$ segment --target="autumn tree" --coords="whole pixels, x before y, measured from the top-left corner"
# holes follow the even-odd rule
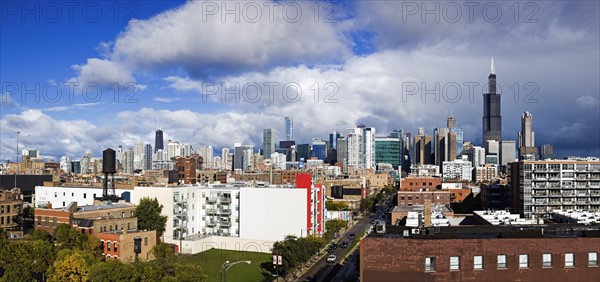
[[[134,211],[134,216],[137,217],[138,223],[138,229],[143,230],[157,230],[161,235],[166,229],[167,216],[162,215],[163,204],[162,206],[155,197],[153,199],[145,197],[141,199],[139,204]]]
[[[83,252],[79,250],[64,249],[59,252],[56,260],[48,272],[48,281],[90,281],[90,274],[91,266],[96,262],[92,255]]]

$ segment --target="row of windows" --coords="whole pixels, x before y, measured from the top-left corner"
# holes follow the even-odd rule
[[[50,218],[46,216],[44,219],[44,225],[45,227],[49,227],[50,225]],[[42,225],[42,216],[37,216],[37,225],[40,226]],[[57,219],[58,218],[54,217],[52,219],[52,226],[55,227],[57,226]]]
[[[102,240],[103,248],[105,251],[106,252],[110,252],[111,250],[111,241],[107,241],[105,245],[105,242],[103,241]],[[113,252],[117,252],[118,248],[118,244],[119,243],[115,242],[113,243],[112,244]]]
[[[0,216],[0,225],[4,225],[5,223],[5,218],[4,216]],[[7,225],[10,224],[11,220],[11,217],[10,216],[6,216],[6,223]]]
[[[432,272],[436,270],[436,257],[425,257],[425,272]],[[450,256],[450,271],[456,271],[461,269],[461,256]],[[544,253],[542,256],[542,268],[549,268],[553,267],[553,254],[549,253]],[[564,267],[569,268],[575,266],[575,253],[564,253]],[[482,255],[475,255],[473,258],[473,270],[480,270],[484,269],[484,259]],[[529,254],[519,254],[518,257],[519,268],[524,269],[529,268]],[[496,259],[497,263],[497,269],[507,269],[508,267],[506,254],[499,254]],[[588,252],[588,267],[598,267],[598,252]]]
[[[107,231],[107,226],[101,226],[100,229],[101,232],[112,231],[113,231],[113,226],[111,225],[109,225]],[[127,230],[130,230],[131,228],[131,224],[129,221],[127,224]],[[116,225],[115,223],[114,228],[115,231],[119,230],[119,227],[117,223]],[[123,230],[124,228],[123,222],[120,227],[120,230]]]

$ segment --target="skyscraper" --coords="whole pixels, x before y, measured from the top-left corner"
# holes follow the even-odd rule
[[[146,144],[144,145],[143,164],[143,169],[146,170],[151,170],[152,168],[152,147],[150,144]]]
[[[423,128],[418,128],[418,134],[414,138],[414,162],[418,165],[431,164],[431,139],[432,139],[430,135],[425,135]]]
[[[545,144],[541,145],[539,150],[540,160],[551,159],[554,157],[553,154],[553,149],[552,145],[548,144]]]
[[[340,138],[341,134],[336,131],[333,131],[329,136],[329,140],[330,148],[328,149],[337,149],[337,139]]]
[[[263,155],[265,159],[269,159],[271,156],[271,154],[275,152],[275,140],[272,128],[268,128],[263,130]]]
[[[163,132],[161,129],[157,129],[155,133],[155,141],[154,152],[156,153],[158,149],[164,150]]]
[[[294,140],[293,133],[293,117],[285,117],[285,124],[286,140],[289,141]]]
[[[347,141],[347,148],[348,152],[347,159],[347,165],[360,169],[369,169],[375,167],[375,136],[376,132],[375,128],[369,127],[365,127],[364,125],[360,125],[356,128],[350,130]]]
[[[533,129],[532,124],[532,114],[527,111],[522,114],[521,119],[521,130],[519,133],[519,159],[523,160],[524,159],[534,159],[537,155],[537,149],[535,146],[535,142]]]
[[[483,107],[482,132],[483,132],[483,146],[486,146],[487,151],[487,145],[489,140],[502,141],[502,133],[501,128],[502,128],[501,105],[501,93],[496,93],[496,77],[493,58],[491,60],[491,72],[488,78],[488,93],[483,95],[484,100]]]

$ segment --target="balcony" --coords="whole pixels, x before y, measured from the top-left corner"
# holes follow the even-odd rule
[[[217,210],[213,209],[207,209],[206,212],[206,214],[210,215],[214,215],[218,214]]]
[[[233,200],[229,197],[221,197],[220,200],[221,203],[224,204],[230,204],[232,201]]]
[[[563,196],[559,193],[549,193],[548,196],[551,197],[561,197]]]
[[[217,198],[207,198],[206,201],[208,204],[215,204],[217,202]]]
[[[560,194],[564,197],[570,197],[575,196],[575,193],[573,192],[563,192]]]
[[[536,206],[537,205],[544,205],[548,204],[548,202],[545,198],[544,200],[537,200],[534,202]]]
[[[536,197],[543,197],[547,196],[547,193],[545,192],[535,192],[534,195]]]
[[[549,205],[561,205],[561,202],[559,201],[553,200],[555,201],[550,200],[552,201],[549,201]]]
[[[224,227],[231,227],[232,224],[231,221],[227,220],[221,220],[220,223],[221,226]]]
[[[232,213],[231,209],[221,209],[221,215],[231,215]]]
[[[217,221],[207,221],[206,224],[207,227],[215,227],[217,225],[216,222]]]

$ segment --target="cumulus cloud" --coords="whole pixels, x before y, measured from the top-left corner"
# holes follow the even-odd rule
[[[581,107],[582,108],[594,109],[598,110],[598,99],[595,97],[588,95],[584,96],[582,96],[577,98],[576,101],[577,106]]]
[[[136,81],[132,74],[131,70],[119,62],[112,61],[105,59],[89,58],[86,64],[78,65],[73,65],[72,68],[77,72],[77,76],[70,79],[67,81],[77,88],[81,90],[92,88],[92,91],[98,91],[97,88],[106,86],[113,87],[128,88],[133,87],[139,90],[144,90],[147,86],[134,83],[137,82]]]

